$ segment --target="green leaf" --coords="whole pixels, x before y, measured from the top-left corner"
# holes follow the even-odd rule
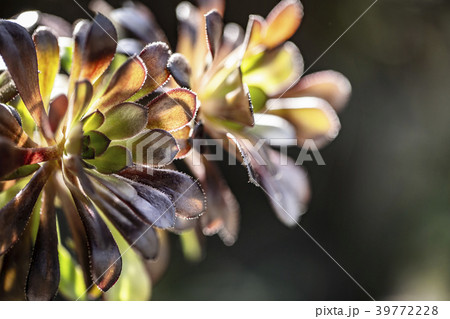
[[[4,207],[7,203],[15,197],[18,192],[24,188],[31,178],[32,177],[28,177],[19,180],[12,186],[6,190],[2,190],[0,193],[0,207]]]
[[[202,248],[196,233],[196,229],[192,229],[183,232],[180,234],[180,238],[183,254],[186,259],[192,262],[199,262],[202,257]]]
[[[251,99],[253,107],[254,112],[257,112],[264,108],[265,104],[267,100],[267,95],[265,94],[263,90],[258,87],[254,86],[249,86],[249,92]]]
[[[36,124],[33,118],[23,102],[23,100],[19,98],[16,108],[21,118],[22,123],[22,127],[25,133],[29,136],[33,136],[36,128]]]
[[[111,146],[101,155],[92,160],[87,160],[88,163],[94,165],[98,171],[105,174],[109,174],[117,172],[132,164],[132,159],[131,152],[126,148],[122,146]]]
[[[58,37],[58,42],[60,49],[60,60],[61,68],[69,75],[71,70],[72,64],[73,46],[73,42],[71,38],[65,37],[60,37],[59,39]]]
[[[68,299],[72,300],[76,300],[80,298],[80,300],[84,300],[86,295],[85,293],[86,289],[83,273],[80,266],[74,260],[67,249],[63,246],[59,244],[58,250],[59,254],[60,274],[59,292]]]
[[[83,118],[82,122],[83,124],[83,130],[84,132],[96,130],[104,123],[105,119],[104,115],[99,111],[98,110]]]
[[[41,166],[38,164],[32,164],[30,165],[25,165],[19,168],[13,172],[2,178],[2,180],[13,180],[27,176],[35,172]]]
[[[260,53],[244,59],[241,67],[243,75],[243,82],[250,86],[254,86],[258,87],[264,91],[266,95],[271,96],[282,93],[297,81],[303,70],[303,60],[298,48],[292,42],[286,42],[283,46],[269,51],[264,51]]]
[[[96,155],[96,153],[94,149],[89,147],[87,149],[83,150],[82,154],[81,155],[83,159],[94,159]]]
[[[126,139],[134,136],[144,129],[148,121],[148,109],[136,103],[127,102],[122,104],[117,105],[109,109],[105,114],[105,121],[98,130],[112,140]]]
[[[142,260],[133,249],[129,249],[129,245],[122,237],[115,228],[111,226],[109,222],[107,223],[122,254],[122,271],[118,280],[114,286],[104,294],[105,298],[110,301],[146,301],[150,299],[151,291],[151,281],[144,264]]]
[[[107,149],[111,141],[107,136],[100,132],[96,131],[90,131],[86,133],[85,132],[85,136],[89,137],[89,141],[88,146],[93,149],[95,150],[95,156],[99,156],[103,154]]]

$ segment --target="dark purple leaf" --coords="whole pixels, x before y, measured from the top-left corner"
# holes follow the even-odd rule
[[[167,68],[170,72],[174,80],[182,87],[190,89],[190,85],[191,69],[188,62],[184,56],[178,53],[174,53],[168,60]]]
[[[221,16],[216,10],[212,10],[205,15],[206,23],[206,32],[207,36],[208,46],[213,58],[214,58],[216,54],[219,50],[221,45],[223,32],[223,21]]]
[[[149,225],[141,220],[132,210],[129,206],[125,203],[103,186],[96,184],[95,187],[96,192],[88,195],[111,222],[114,226],[121,234],[132,248],[134,248],[144,259],[154,259],[157,257],[159,244],[157,236],[154,229]]]
[[[53,137],[47,116],[39,89],[37,57],[35,47],[32,39],[27,30],[18,24],[7,20],[0,20],[0,52],[7,67],[25,105],[38,126],[42,131],[47,140],[51,140]]]
[[[169,197],[169,196],[156,189],[129,179],[127,179],[117,175],[113,176],[102,175],[94,172],[90,172],[95,178],[99,179],[101,183],[117,196],[130,207],[139,218],[149,225],[155,226],[161,228],[168,228],[173,226],[175,222],[175,207]]]
[[[238,236],[240,215],[239,212],[239,205],[236,199],[219,170],[215,163],[206,160],[202,155],[202,166],[195,166],[193,171],[199,179],[206,192],[208,204],[206,213],[201,216],[202,231],[206,235],[213,235],[218,233],[221,238],[226,245],[233,245]]]
[[[115,21],[122,27],[129,31],[133,35],[137,37],[145,43],[149,43],[159,41],[168,42],[164,34],[158,25],[152,13],[143,5],[139,3],[128,3],[128,6],[113,10],[111,13],[111,18]]]
[[[72,194],[73,199],[77,208],[78,213],[83,223],[86,233],[88,245],[90,263],[91,267],[91,275],[94,282],[102,291],[106,291],[111,288],[118,279],[122,268],[122,263],[119,249],[106,225],[93,205],[73,183],[76,181],[75,176],[71,176],[66,172],[67,179],[65,181],[67,186]],[[79,170],[77,176],[79,176],[84,173]]]
[[[82,65],[79,79],[87,79],[92,83],[106,71],[116,52],[117,40],[117,33],[112,23],[104,16],[100,14],[97,14],[93,22],[92,22],[83,44],[82,59]]]
[[[18,92],[13,80],[12,79],[10,73],[6,70],[0,74],[0,102],[2,103],[6,103],[10,101],[16,96],[17,96]]]
[[[13,172],[17,169],[24,165],[34,164],[58,158],[59,156],[59,152],[56,146],[41,148],[20,148],[15,146],[8,140],[0,136],[0,148],[2,155],[0,158],[0,177],[4,177],[4,176]]]
[[[134,166],[125,169],[119,173],[120,175],[138,182],[152,187],[170,196],[175,205],[178,216],[189,219],[192,218],[196,218],[203,214],[206,208],[205,195],[199,183],[189,176],[183,173],[177,171],[165,169],[153,169],[149,167],[141,166]]]
[[[41,300],[52,300],[55,296],[58,290],[60,275],[59,269],[58,248],[58,238],[56,224],[56,218],[54,202],[55,198],[55,191],[52,184],[47,184],[44,190],[42,200],[42,204],[38,231],[34,247],[33,254],[27,280],[26,293],[27,299],[36,301]]]
[[[133,154],[133,162],[136,163],[153,166],[164,166],[170,164],[178,154],[179,148],[177,142],[172,134],[166,131],[158,129],[153,130],[148,130],[144,131],[133,138],[126,141],[127,146]]]
[[[69,191],[64,185],[62,178],[61,178],[56,189],[58,198],[60,200],[65,219],[69,225],[70,235],[74,242],[74,248],[78,263],[79,263],[83,271],[86,288],[93,284],[90,274],[90,266],[87,237],[83,224],[77,212],[77,208]],[[62,177],[59,173],[58,177]]]
[[[51,165],[43,165],[34,175],[26,186],[10,201],[0,210],[0,229],[3,229],[0,233],[0,255],[4,254],[11,246],[15,244],[24,230],[28,222],[33,210],[33,208],[53,168]]]
[[[34,225],[30,222],[27,226],[18,242],[2,257],[2,261],[0,275],[0,300],[5,300],[26,301],[25,289],[28,271],[33,249],[32,230]]]
[[[34,142],[33,142],[23,130],[20,123],[17,119],[17,114],[13,113],[13,112],[8,105],[2,104],[0,102],[0,136],[4,137],[12,141],[16,145],[20,147],[35,147],[38,145]]]

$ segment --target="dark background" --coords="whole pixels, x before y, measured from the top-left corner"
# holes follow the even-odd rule
[[[327,166],[307,165],[314,195],[309,210],[300,223],[375,299],[450,299],[450,147],[450,104],[450,2],[443,0],[380,0],[310,70],[334,69],[343,73],[350,79],[353,87],[353,96],[348,107],[340,116],[343,128],[338,138],[321,152]],[[233,247],[225,247],[217,237],[209,238],[206,259],[195,265],[184,260],[178,241],[172,237],[172,260],[166,276],[154,287],[152,299],[159,300],[365,300],[370,298],[299,228],[288,229],[277,220],[262,192],[248,183],[245,170],[241,167],[222,167],[241,205],[242,219],[240,238]],[[305,15],[302,25],[293,39],[302,52],[307,67],[354,22],[374,0],[303,0]],[[6,18],[28,8],[60,15],[70,21],[87,16],[72,0],[2,1],[1,5],[1,17]],[[249,15],[253,13],[265,16],[278,1],[272,0],[229,0],[224,20],[245,26]],[[178,1],[144,1],[153,11],[173,44],[176,40],[176,21],[174,9]],[[86,9],[88,1],[78,1]],[[121,1],[109,1],[117,7]]]

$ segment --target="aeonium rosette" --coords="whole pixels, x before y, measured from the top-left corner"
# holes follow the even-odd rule
[[[107,18],[99,14],[92,22],[80,21],[75,25],[70,55],[50,28],[39,27],[31,37],[26,29],[12,20],[0,20],[0,54],[7,68],[0,76],[2,88],[18,92],[18,97],[0,91],[0,189],[0,254],[1,258],[0,291],[10,299],[52,299],[58,291],[73,299],[97,295],[95,286],[106,292],[117,282],[116,286],[135,284],[134,291],[142,287],[144,300],[149,297],[150,283],[142,260],[156,259],[159,248],[158,229],[171,229],[178,218],[197,218],[205,209],[203,191],[195,180],[180,172],[161,168],[176,157],[180,148],[171,133],[181,129],[191,121],[197,111],[197,96],[188,89],[178,88],[162,92],[158,90],[170,77],[167,65],[171,52],[165,43],[149,43],[139,54],[128,57],[117,53],[117,36],[115,28]],[[60,74],[60,54],[69,76]],[[63,228],[69,230],[65,240],[61,239]],[[149,102],[139,104],[145,97]]]
[[[247,167],[250,181],[262,188],[268,196],[274,210],[281,221],[290,226],[296,225],[299,218],[306,210],[310,196],[309,185],[306,173],[300,165],[270,146],[275,144],[284,148],[284,140],[302,147],[312,144],[320,148],[336,137],[340,129],[340,123],[336,113],[344,107],[350,95],[351,85],[344,75],[334,71],[322,71],[303,76],[304,70],[303,59],[297,46],[289,41],[300,25],[303,15],[303,8],[299,0],[281,0],[265,18],[251,14],[246,32],[237,24],[223,22],[225,0],[201,0],[197,7],[186,1],[181,2],[176,9],[179,22],[177,52],[169,59],[169,70],[178,85],[190,88],[197,93],[201,104],[196,120],[203,125],[192,125],[180,131],[175,135],[180,144],[184,146],[178,156],[187,156],[187,163],[194,163],[192,157],[200,157],[200,165],[190,165],[194,174],[198,177],[206,191],[208,199],[208,212],[200,217],[201,229],[205,235],[219,234],[226,244],[232,244],[236,240],[239,226],[239,206],[216,164],[208,159],[208,155],[196,149],[191,153],[192,139],[213,138],[220,141],[224,147]],[[130,49],[140,46],[129,38],[139,41],[141,45],[151,36],[160,41],[166,41],[151,12],[140,3],[128,2],[122,8],[114,9],[101,0],[94,0],[90,7],[104,11],[121,29],[122,40],[130,45]],[[197,227],[198,222],[192,222],[188,227]]]

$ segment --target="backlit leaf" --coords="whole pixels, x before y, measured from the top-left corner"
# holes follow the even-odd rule
[[[92,160],[85,160],[90,164],[94,165],[98,171],[105,174],[109,174],[117,172],[132,164],[132,157],[130,151],[126,148],[122,146],[110,146],[101,156],[99,156]]]
[[[124,139],[129,138],[134,136],[143,130],[147,124],[148,120],[148,109],[138,104],[130,102],[125,102],[125,103],[117,105],[111,108],[104,113],[105,119],[104,123],[98,128],[98,131],[104,134],[112,140]]]

